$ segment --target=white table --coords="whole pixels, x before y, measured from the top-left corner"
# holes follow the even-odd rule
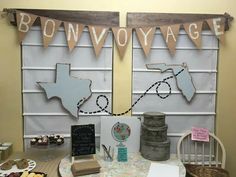
[[[88,175],[84,175],[87,177],[146,177],[148,173],[150,165],[152,161],[145,159],[138,153],[129,153],[128,156],[128,162],[117,162],[117,160],[114,160],[111,162],[104,161],[99,153],[98,152],[95,156],[101,166],[101,168],[100,173]],[[59,174],[63,177],[73,177],[71,170],[71,160],[69,156],[66,156],[66,157],[62,159],[59,165]],[[186,173],[185,167],[184,166],[182,162],[176,158],[176,155],[171,155],[170,159],[166,161],[158,161],[158,163],[162,163],[171,165],[175,165],[179,166],[179,173],[180,171],[179,177],[185,177]]]

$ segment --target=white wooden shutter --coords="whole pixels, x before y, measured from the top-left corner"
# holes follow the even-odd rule
[[[168,125],[168,135],[171,140],[171,151],[172,153],[176,151],[176,145],[177,141],[182,134],[193,126],[207,128],[213,133],[215,129],[215,116],[216,96],[217,68],[218,46],[218,39],[209,31],[204,31],[202,34],[202,49],[198,50],[191,41],[183,30],[181,30],[177,43],[175,56],[171,57],[161,34],[159,30],[156,31],[149,57],[145,57],[135,33],[133,36],[133,86],[132,101],[135,102],[145,90],[155,82],[163,79],[174,74],[170,72],[160,73],[160,71],[152,71],[146,69],[145,64],[150,63],[183,64],[183,62],[187,63],[191,75],[196,89],[196,93],[190,104],[188,103],[177,88],[175,79],[168,80],[169,83],[172,89],[172,94],[164,100],[159,98],[156,94],[155,88],[151,89],[148,93],[133,109],[133,115],[142,115],[143,112],[151,111],[164,112],[166,115],[166,122]],[[161,85],[159,91],[163,95],[169,92],[168,87]]]
[[[36,82],[55,82],[56,63],[67,63],[71,64],[71,75],[80,78],[88,79],[92,80],[92,97],[81,107],[85,111],[92,111],[100,109],[96,105],[96,97],[101,94],[106,95],[110,101],[109,107],[106,109],[111,111],[112,73],[112,35],[110,31],[109,33],[99,58],[95,57],[94,51],[89,34],[88,30],[85,29],[78,44],[71,53],[69,52],[65,36],[64,30],[60,29],[56,35],[55,38],[48,48],[44,49],[42,45],[42,37],[40,28],[34,27],[27,35],[22,44],[22,84],[23,106],[24,130],[25,145],[28,146],[28,139],[37,135],[48,134],[63,134],[69,138],[71,125],[80,124],[86,124],[90,123],[95,124],[96,133],[100,134],[100,115],[107,115],[105,112],[97,114],[87,115],[80,113],[79,119],[72,117],[62,106],[59,99],[54,98],[50,100],[47,100],[46,95]]]

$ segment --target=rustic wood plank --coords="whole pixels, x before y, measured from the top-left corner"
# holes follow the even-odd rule
[[[176,24],[190,22],[199,21],[210,18],[222,17],[226,17],[225,30],[229,30],[229,28],[230,22],[234,19],[230,15],[226,13],[224,14],[186,14],[166,13],[129,13],[128,11],[127,16],[127,27],[130,27],[135,28],[133,27],[155,26],[159,27],[159,26]],[[209,29],[208,25],[205,22],[203,25],[203,29]]]
[[[64,10],[34,9],[4,9],[4,11],[10,13],[8,14],[13,14],[13,16],[10,16],[10,22],[14,25],[16,25],[16,13],[15,15],[16,10],[20,10],[29,13],[40,16],[42,16],[59,20],[64,21],[80,23],[87,25],[91,25],[112,26],[119,26],[119,12],[98,11],[80,11]],[[39,18],[35,21],[34,26],[39,26],[40,22]]]

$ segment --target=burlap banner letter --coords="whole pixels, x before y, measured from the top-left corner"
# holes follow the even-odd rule
[[[80,38],[84,28],[84,25],[83,24],[79,24],[68,22],[64,22],[64,26],[66,35],[66,39],[68,44],[69,50],[71,51],[73,50],[75,46],[78,42]]]
[[[141,28],[136,28],[136,33],[141,46],[142,46],[144,52],[146,56],[148,56],[150,51],[150,49],[152,45],[153,40],[156,29],[156,27],[145,27]]]
[[[124,55],[128,45],[132,31],[132,28],[116,27],[112,28],[112,29],[115,39],[116,43],[119,53],[119,54],[122,59]]]
[[[61,23],[61,21],[53,19],[46,18],[44,17],[40,17],[41,22],[41,26],[43,37],[43,43],[44,47],[48,47],[49,43],[51,42],[57,31]]]
[[[224,39],[225,23],[225,18],[223,18],[219,17],[219,18],[210,19],[206,20],[211,30],[217,37],[222,43],[224,43]]]
[[[19,42],[22,42],[25,36],[30,29],[33,24],[37,18],[38,16],[26,13],[20,11],[16,11],[16,17],[18,33],[19,38]]]
[[[174,25],[166,26],[161,26],[160,29],[166,43],[172,56],[175,54],[176,50],[177,49],[175,49],[178,36],[179,32],[180,25],[178,24]]]
[[[109,28],[105,27],[97,26],[88,26],[89,28],[90,35],[94,48],[94,52],[95,50],[96,57],[98,57],[102,48],[108,33]]]
[[[200,22],[187,23],[183,24],[185,30],[189,37],[199,50],[201,47],[201,43],[202,39],[201,34],[202,30],[202,26],[203,22],[202,21]]]

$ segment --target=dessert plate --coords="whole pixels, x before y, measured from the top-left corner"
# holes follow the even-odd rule
[[[29,164],[27,168],[23,169],[18,169],[16,165],[13,165],[11,169],[7,170],[1,170],[0,168],[0,177],[4,177],[8,175],[13,172],[22,172],[28,170],[26,171],[30,171],[36,167],[36,162],[34,160],[28,159],[26,160],[28,160],[28,164]],[[21,159],[16,159],[13,161],[17,161]],[[0,164],[0,167],[2,164],[4,163]]]

